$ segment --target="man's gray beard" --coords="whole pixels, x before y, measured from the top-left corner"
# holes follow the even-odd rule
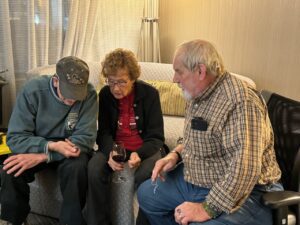
[[[193,98],[190,93],[189,94],[186,90],[182,90],[183,94],[183,97],[188,101],[192,100]]]

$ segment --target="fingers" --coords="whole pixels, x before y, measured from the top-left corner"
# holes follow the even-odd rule
[[[21,167],[18,171],[14,176],[17,177],[23,173],[26,169],[27,168]]]
[[[109,166],[114,170],[112,171],[120,171],[124,169],[124,164],[122,163],[118,163],[112,159],[112,153],[111,151],[110,156],[108,162]]]
[[[139,162],[131,160],[128,160],[128,164],[129,168],[135,168],[139,166],[141,164]]]
[[[71,151],[64,151],[62,154],[67,158],[69,158],[74,157],[74,158],[79,156],[80,155],[80,151],[75,152]]]
[[[141,162],[141,161],[140,157],[136,154],[132,153],[130,159],[131,160],[128,160],[129,169],[130,168],[136,168],[140,166]]]
[[[164,179],[163,172],[165,172],[165,167],[168,163],[168,160],[165,158],[161,158],[163,159],[158,160],[156,163],[154,168],[152,172],[152,176],[151,177],[152,181],[155,181],[158,177],[162,179],[163,181]]]
[[[4,171],[5,169],[8,175],[9,174],[13,173],[17,170],[21,168],[22,167],[19,163],[17,164],[12,164],[14,165],[9,164],[5,167],[3,167]]]
[[[21,155],[15,155],[11,156],[4,161],[4,165],[3,170],[5,170],[7,174],[10,174],[15,173],[14,176],[16,177],[23,173],[27,168],[26,165],[26,160],[25,162],[23,158],[25,158]]]
[[[114,170],[112,171],[120,171],[124,169],[124,165],[122,163],[111,162],[109,163],[110,167]]]
[[[67,150],[72,152],[75,153],[80,150],[78,146],[77,146],[68,139],[65,139],[66,142],[64,143],[68,144],[66,146]]]
[[[77,146],[72,142],[70,141],[72,140],[66,139],[65,138],[66,143],[70,145],[71,148],[70,151],[75,152],[79,151],[80,150],[78,146]]]
[[[6,159],[5,159],[3,163],[4,165],[9,163],[10,162],[15,160],[16,158],[17,160],[18,155],[12,155],[10,156]]]
[[[4,167],[3,165],[3,170],[8,170],[13,167],[19,163],[18,159],[19,157],[18,155],[14,155],[12,156],[11,156],[4,161],[3,163]]]
[[[188,225],[189,220],[188,219],[188,218],[182,210],[181,208],[177,207],[174,212],[175,221],[179,224],[184,225]]]
[[[184,215],[181,210],[181,209],[177,207],[174,212],[175,221],[179,224],[182,224],[182,220],[184,219]]]
[[[75,144],[71,142],[72,141],[67,138],[64,140],[69,144],[74,147],[75,145]]]
[[[51,142],[51,149],[52,151],[56,151],[60,153],[66,157],[67,158],[74,157],[78,157],[80,154],[80,149],[73,143],[68,139],[65,139],[65,141]]]

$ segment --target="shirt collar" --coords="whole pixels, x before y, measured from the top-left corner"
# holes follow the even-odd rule
[[[203,92],[193,100],[196,102],[198,102],[206,99],[210,97],[211,95],[225,78],[225,77],[228,73],[229,72],[225,72],[224,74],[217,76],[216,80],[205,89],[204,92]]]

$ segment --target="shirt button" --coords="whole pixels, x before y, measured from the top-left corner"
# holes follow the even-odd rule
[[[198,107],[198,104],[195,104],[194,107]]]
[[[142,130],[139,130],[139,133],[142,133]]]
[[[133,103],[133,107],[136,107],[138,105],[134,104]]]
[[[135,119],[138,120],[139,118],[139,116],[136,116]]]
[[[185,157],[188,157],[190,155],[186,154],[185,153]]]

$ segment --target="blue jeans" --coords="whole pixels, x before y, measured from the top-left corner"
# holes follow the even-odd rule
[[[196,186],[185,181],[183,177],[183,165],[179,165],[175,170],[169,172],[166,176],[166,181],[163,182],[158,179],[155,183],[152,183],[150,179],[142,183],[138,189],[138,199],[140,207],[145,213],[152,225],[176,225],[174,217],[174,209],[179,205],[186,201],[193,202],[203,202],[210,190],[209,189]],[[266,186],[256,185],[248,198],[241,208],[235,212],[230,214],[222,213],[218,218],[200,223],[194,222],[188,224],[190,225],[260,225],[272,225],[272,214],[271,209],[263,205],[260,200],[262,195],[266,192],[271,191],[276,191],[284,189],[280,184],[275,184]]]

